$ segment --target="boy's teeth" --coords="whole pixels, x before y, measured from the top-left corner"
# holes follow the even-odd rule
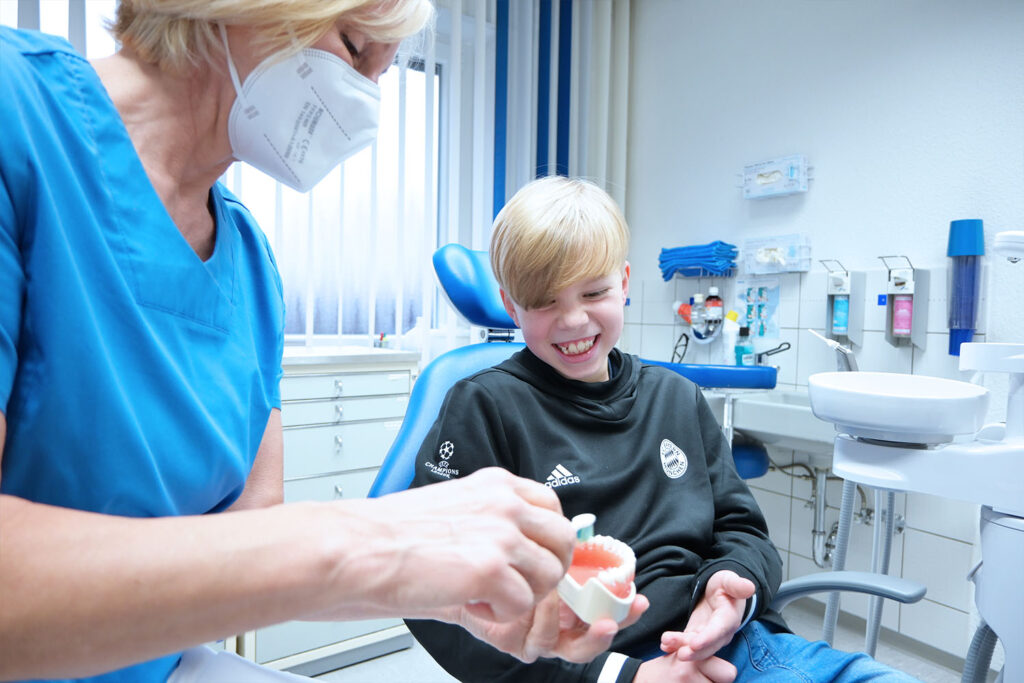
[[[558,344],[558,348],[564,353],[568,355],[575,355],[587,351],[593,346],[594,340],[592,339],[577,342],[573,342],[567,345]]]

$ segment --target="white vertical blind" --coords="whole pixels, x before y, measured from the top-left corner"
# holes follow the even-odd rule
[[[486,130],[485,117],[488,112],[486,104],[488,97],[493,98],[493,93],[487,93],[488,69],[486,31],[486,11],[488,3],[478,2],[475,4],[473,78],[473,157],[471,218],[472,222],[471,241],[471,248],[479,250],[488,248],[482,239],[490,232],[482,229],[484,223],[490,223],[486,214],[489,203],[485,198],[485,183],[487,176],[485,161],[487,157],[485,136]]]
[[[494,0],[435,0],[439,11],[436,35],[423,39],[420,54],[401,53],[412,61],[391,69],[381,78],[382,106],[380,134],[376,143],[335,169],[308,196],[295,192],[245,164],[233,164],[221,181],[244,202],[266,233],[277,260],[285,290],[287,336],[289,343],[366,343],[383,332],[402,343],[401,335],[420,323],[421,338],[435,324],[436,290],[430,257],[440,242],[457,241],[480,248],[489,231],[492,200]],[[0,24],[45,29],[68,38],[90,58],[105,57],[116,49],[103,24],[113,18],[117,0],[0,0]]]

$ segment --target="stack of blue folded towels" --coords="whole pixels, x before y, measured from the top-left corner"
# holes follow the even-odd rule
[[[658,259],[664,280],[668,281],[677,273],[683,276],[724,276],[732,274],[736,267],[737,246],[720,241],[715,241],[708,244],[673,248],[663,248]]]

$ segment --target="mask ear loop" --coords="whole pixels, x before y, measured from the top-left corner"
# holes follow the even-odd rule
[[[227,60],[227,64],[232,82],[236,92],[236,97],[243,98],[242,88],[230,50],[227,38],[226,29],[223,23],[218,23],[218,27],[221,35]]]

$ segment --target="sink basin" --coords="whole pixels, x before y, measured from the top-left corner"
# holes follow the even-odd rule
[[[950,442],[957,435],[976,433],[983,425],[988,403],[988,389],[969,383],[928,376],[877,372],[829,372],[811,375],[809,379],[809,396],[814,414],[821,419],[835,424],[837,430],[854,436],[895,442],[934,445]]]
[[[832,423],[820,420],[812,413],[808,394],[803,391],[774,390],[766,392],[738,395],[734,398],[732,427],[768,445],[810,453],[831,454],[836,431]]]

